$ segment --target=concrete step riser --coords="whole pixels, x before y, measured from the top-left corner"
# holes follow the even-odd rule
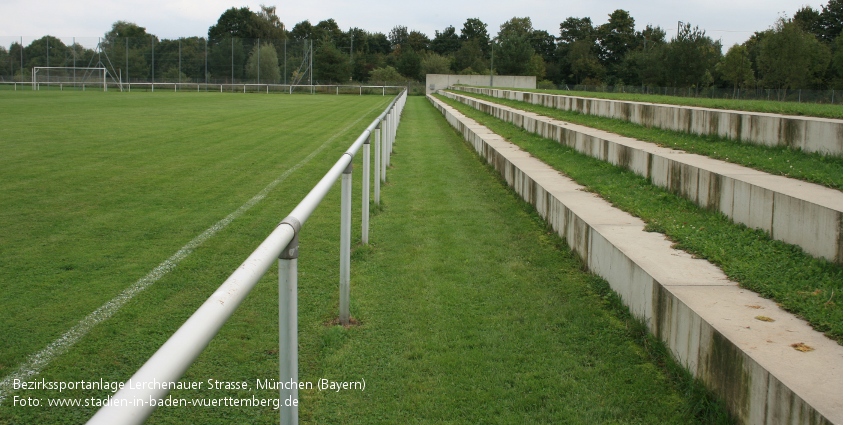
[[[454,86],[459,90],[513,100],[522,101],[568,111],[628,121],[645,126],[701,135],[712,135],[754,144],[769,146],[785,146],[806,151],[838,156],[843,154],[843,120],[808,117],[798,117],[746,112],[600,99],[473,87]]]
[[[681,364],[725,400],[732,413],[745,424],[813,424],[842,423],[842,348],[790,314],[779,309],[775,303],[738,287],[713,265],[671,248],[671,244],[658,234],[643,232],[643,222],[614,208],[488,130],[431,97],[433,104],[486,161],[493,166],[522,198],[533,205],[552,227],[583,260],[589,270],[604,278],[620,296],[634,315],[645,320],[652,332],[664,341]],[[801,353],[789,348],[789,342],[796,337],[817,349],[812,353]],[[762,327],[753,317],[763,311],[776,321]]]
[[[616,136],[611,138],[609,133],[571,124],[553,123],[551,119],[451,93],[444,93],[449,97],[488,114],[546,138],[555,140],[580,152],[630,170],[650,180],[654,185],[665,188],[696,203],[701,207],[719,211],[736,222],[765,231],[774,239],[797,245],[811,255],[842,263],[842,193],[832,189],[816,188],[838,198],[839,209],[819,204],[711,170],[704,169],[683,160],[694,156],[661,148],[635,147],[646,143]],[[764,174],[749,169],[745,174]],[[771,176],[777,180],[785,177]],[[815,186],[807,183],[803,186]]]

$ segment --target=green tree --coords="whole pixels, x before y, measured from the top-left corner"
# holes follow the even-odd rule
[[[156,38],[147,33],[145,28],[131,22],[123,21],[118,21],[112,24],[112,29],[106,33],[103,39],[102,46],[114,66],[121,70],[121,75],[124,80],[136,79],[140,77],[147,77],[151,75],[150,65],[151,55],[151,38]],[[82,58],[81,49],[71,47],[78,59]]]
[[[596,29],[592,26],[591,18],[587,17],[583,18],[576,18],[570,17],[560,24],[560,36],[557,40],[565,45],[573,43],[577,41],[586,40],[595,40],[595,36]]]
[[[391,45],[390,41],[386,35],[382,33],[369,33],[366,42],[367,46],[367,51],[372,53],[381,54],[389,54],[391,51]]]
[[[442,32],[435,30],[435,36],[431,43],[431,50],[440,55],[450,55],[455,53],[461,48],[461,38],[458,36],[454,27],[450,25]]]
[[[349,41],[348,34],[341,31],[336,21],[332,18],[318,22],[314,27],[314,38],[323,42],[332,42],[333,46],[339,49],[349,49]]]
[[[804,31],[821,38],[820,30],[821,32],[821,17],[820,12],[808,6],[804,6],[795,13],[792,20]]]
[[[69,48],[59,39],[55,37],[47,35],[34,41],[24,48],[25,68],[31,68],[35,66],[67,66],[68,58],[72,59]]]
[[[210,76],[219,82],[232,83],[244,77],[244,66],[247,56],[244,44],[240,39],[229,38],[225,38],[212,43],[213,42],[209,41],[208,67]]]
[[[823,6],[822,10],[819,17],[820,37],[823,42],[836,45],[836,38],[842,35],[843,31],[843,5],[842,0],[829,0],[827,5]],[[839,47],[841,50],[841,40],[839,40]]]
[[[834,41],[833,45],[831,65],[831,73],[830,77],[831,84],[831,88],[841,90],[843,89],[843,34],[840,34]]]
[[[419,53],[420,53],[430,50],[431,41],[425,34],[418,31],[411,31],[408,36],[407,46]]]
[[[424,55],[421,61],[421,73],[423,76],[427,74],[449,74],[450,72],[451,61],[448,57],[433,52],[429,52]]]
[[[607,23],[600,25],[597,29],[597,38],[599,46],[599,60],[612,76],[619,77],[622,71],[621,69],[624,59],[628,52],[637,47],[638,43],[637,36],[634,25],[634,20],[627,11],[619,9],[608,15],[609,19]]]
[[[514,17],[500,26],[500,30],[497,37],[499,43],[495,46],[494,59],[494,66],[499,74],[504,75],[528,75],[532,59],[535,53],[531,45],[531,37],[534,31],[530,18],[520,18]]]
[[[351,65],[349,61],[349,57],[345,55],[330,42],[324,41],[319,43],[319,48],[316,48],[314,56],[314,78],[321,83],[341,83],[349,81],[351,74]]]
[[[635,77],[637,82],[647,86],[661,86],[666,84],[667,72],[666,68],[668,49],[666,43],[655,43],[651,45],[647,44],[644,49],[630,52],[626,59],[626,65],[629,70],[629,73]]]
[[[598,58],[595,51],[596,47],[594,41],[587,39],[582,39],[569,44],[566,59],[572,73],[571,75],[575,82],[581,84],[594,84],[601,81],[605,75],[605,70]]]
[[[484,51],[482,49],[479,39],[473,38],[463,42],[460,49],[454,54],[453,70],[457,72],[468,71],[475,74],[482,74],[489,70],[488,63],[485,59]]]
[[[256,80],[258,82],[279,83],[281,76],[276,48],[270,43],[262,43],[260,46],[256,45],[251,52],[247,61],[246,70],[246,74],[247,78]]]
[[[0,81],[6,81],[7,76],[12,76],[13,74],[12,62],[8,51],[5,46],[0,46]]]
[[[108,46],[113,45],[117,47],[124,47],[126,44],[126,39],[128,39],[129,48],[147,47],[149,42],[149,35],[144,27],[139,26],[135,23],[124,21],[116,21],[109,32],[105,33],[103,40],[104,45]]]
[[[411,80],[421,80],[421,60],[420,55],[410,48],[401,49],[401,52],[396,62],[397,67],[396,68],[400,74]]]
[[[488,45],[490,42],[490,38],[487,29],[487,24],[476,18],[470,18],[465,21],[461,32],[460,39],[464,42],[475,39],[477,40],[479,45]]]
[[[830,60],[830,51],[812,35],[803,31],[796,22],[781,17],[776,23],[772,31],[761,40],[759,48],[758,63],[761,78],[767,86],[780,89],[795,89],[817,87],[821,85]]]
[[[239,39],[255,39],[261,37],[259,21],[248,7],[235,8],[233,7],[223,12],[218,19],[217,23],[209,28],[208,33],[209,42],[214,43],[221,41],[221,40],[234,38]]]
[[[560,33],[556,55],[558,59],[557,69],[562,81],[581,83],[588,78],[592,80],[603,78],[604,70],[599,61],[599,49],[596,31],[589,17],[580,18],[569,17],[560,24]]]
[[[276,6],[270,6],[260,5],[260,11],[256,12],[253,18],[257,24],[259,34],[258,38],[270,40],[283,40],[287,38],[286,34],[285,27],[276,13]]]
[[[390,66],[387,66],[373,69],[370,73],[370,77],[369,82],[373,84],[403,84],[406,80],[396,69]]]
[[[715,71],[715,67],[721,56],[721,45],[705,35],[705,31],[701,30],[697,27],[693,27],[689,24],[685,24],[675,39],[669,43],[667,54],[667,79],[676,87],[692,87],[699,88],[709,84]]]
[[[409,39],[409,34],[407,26],[396,26],[389,32],[388,38],[390,41],[392,49],[395,50],[399,49],[407,44]]]
[[[314,27],[308,20],[304,20],[294,25],[290,32],[290,37],[298,41],[314,39]]]
[[[718,71],[723,79],[733,84],[734,92],[741,87],[753,84],[754,80],[754,75],[751,62],[748,57],[748,53],[746,47],[735,43],[728,51],[718,66]]]

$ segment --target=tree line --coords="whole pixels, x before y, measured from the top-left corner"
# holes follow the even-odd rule
[[[468,18],[459,29],[450,25],[430,36],[402,25],[393,27],[388,34],[356,28],[342,30],[333,18],[313,24],[306,20],[286,28],[272,6],[262,6],[258,12],[245,7],[227,9],[209,29],[207,37],[160,39],[133,22],[117,21],[101,40],[102,52],[75,44],[66,45],[56,37],[45,36],[25,46],[15,42],[8,48],[0,45],[0,75],[26,81],[33,66],[88,66],[92,61],[101,62],[133,80],[154,81],[312,83],[385,82],[423,81],[426,74],[485,74],[537,76],[541,86],[572,84],[665,86],[700,89],[709,88],[842,89],[842,0],[830,0],[818,10],[805,6],[790,16],[782,15],[769,29],[754,33],[747,41],[730,47],[723,55],[721,43],[690,23],[679,25],[675,36],[669,39],[664,28],[649,25],[637,32],[631,13],[620,9],[610,13],[606,22],[594,24],[590,17],[564,19],[557,34],[534,28],[529,17],[515,17],[500,25],[497,34],[489,33],[487,24],[476,18]]]

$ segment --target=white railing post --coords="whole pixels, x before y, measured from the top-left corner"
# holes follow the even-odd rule
[[[352,172],[352,160],[343,173],[341,179],[341,224],[340,247],[340,258],[339,313],[340,323],[345,326],[349,324],[350,272],[351,218],[351,212]]]
[[[362,195],[362,244],[368,244],[369,222],[370,174],[370,139],[373,137],[371,133],[365,142],[363,146]]]
[[[381,123],[380,130],[382,137],[382,146],[381,153],[382,157],[380,173],[380,178],[382,183],[386,183],[386,175],[387,159],[389,155],[389,138],[387,128],[388,130],[388,120],[389,112],[388,114]]]
[[[298,425],[298,386],[289,384],[298,382],[298,315],[297,284],[298,234],[302,224],[296,218],[288,217],[283,222],[293,227],[295,231],[294,237],[279,256],[279,359],[280,375],[280,403],[280,425]]]
[[[376,205],[380,205],[380,196],[381,174],[382,151],[381,132],[382,122],[380,121],[374,132],[375,134],[374,173],[374,201]]]
[[[387,165],[390,166],[390,155],[393,155],[393,141],[396,137],[396,116],[397,106],[394,106],[392,111],[390,111],[390,151],[387,155]]]
[[[389,168],[393,146],[393,130],[394,120],[395,106],[393,107],[387,117],[388,122],[387,149],[385,162],[385,166]]]

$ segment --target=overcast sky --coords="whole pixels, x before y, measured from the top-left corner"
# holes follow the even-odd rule
[[[372,0],[343,1],[339,0],[318,0],[291,2],[228,0],[0,0],[0,45],[8,46],[22,37],[25,45],[41,36],[50,35],[69,40],[74,37],[84,45],[94,44],[119,20],[134,22],[160,38],[174,39],[179,37],[206,36],[208,30],[227,8],[247,6],[256,12],[262,3],[277,6],[277,13],[288,29],[300,21],[308,20],[313,24],[329,18],[334,18],[342,30],[358,27],[370,32],[388,33],[393,26],[401,25],[427,34],[430,38],[451,24],[459,31],[467,18],[478,18],[488,25],[488,32],[495,36],[502,23],[513,17],[530,17],[534,27],[558,36],[560,23],[569,17],[590,17],[594,25],[606,22],[610,13],[617,9],[627,10],[635,20],[636,29],[640,30],[648,24],[663,27],[669,39],[675,35],[678,21],[686,22],[705,30],[707,35],[717,40],[721,39],[725,48],[745,41],[756,31],[765,30],[773,24],[780,14],[791,16],[805,4],[821,11],[822,0],[813,0],[812,4],[802,0],[654,0],[629,2],[613,0],[484,0],[461,1],[457,0],[392,1]]]

